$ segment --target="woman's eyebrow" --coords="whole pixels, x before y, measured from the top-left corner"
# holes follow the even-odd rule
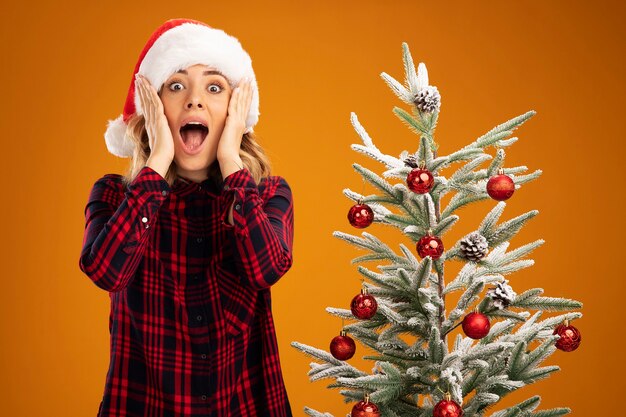
[[[214,70],[207,70],[203,72],[203,75],[219,75],[225,78],[225,77],[220,71]],[[181,73],[187,75],[188,73],[186,70],[182,69],[180,70],[178,70],[177,73]]]

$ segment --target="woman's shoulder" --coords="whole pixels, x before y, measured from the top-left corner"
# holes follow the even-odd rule
[[[111,173],[107,173],[98,178],[93,184],[90,195],[90,200],[110,200],[113,202],[118,200],[120,195],[124,193],[123,178],[122,174]]]
[[[277,175],[270,175],[261,179],[259,183],[259,190],[261,194],[265,200],[270,198],[276,195],[280,195],[290,200],[292,199],[292,194],[290,185],[284,177]]]
[[[97,179],[94,185],[97,185],[113,187],[123,187],[123,175],[115,173],[108,173],[103,175]]]

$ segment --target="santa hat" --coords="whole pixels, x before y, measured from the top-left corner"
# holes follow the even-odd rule
[[[134,145],[130,137],[126,135],[127,121],[135,114],[142,114],[140,99],[135,93],[135,74],[140,74],[146,77],[154,87],[158,90],[171,75],[179,70],[195,64],[204,64],[217,69],[226,77],[233,88],[247,76],[252,82],[252,100],[246,122],[246,132],[252,132],[259,118],[259,95],[250,57],[236,38],[227,34],[222,30],[211,27],[200,21],[179,18],[168,20],[156,29],[141,52],[132,77],[122,115],[113,120],[109,120],[105,135],[105,141],[109,152],[120,157],[129,157],[133,155]]]

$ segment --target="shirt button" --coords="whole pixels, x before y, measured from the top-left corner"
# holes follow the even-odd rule
[[[227,185],[225,185],[224,188],[225,190],[229,190],[231,188]]]
[[[207,357],[207,355],[206,354],[202,354],[201,357],[202,359],[206,359]]]
[[[200,186],[202,185],[198,186],[198,190],[202,190],[202,186]]]
[[[197,243],[201,243],[203,240],[203,238],[201,237],[199,237],[196,239]]]
[[[167,190],[162,190],[162,195],[165,196],[168,194]]]
[[[199,315],[196,317],[197,321],[202,321],[202,315]]]
[[[239,210],[241,206],[239,205],[241,204],[236,204],[235,207],[236,210]]]
[[[206,400],[207,398],[207,396],[206,395],[202,395],[201,398],[202,400]]]
[[[199,278],[199,276],[198,275],[194,275],[192,278],[195,280],[198,280]]]
[[[142,220],[143,224],[144,223],[148,222],[148,218],[147,217],[143,217]]]

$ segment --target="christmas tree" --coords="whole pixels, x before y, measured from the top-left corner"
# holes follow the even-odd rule
[[[580,333],[570,322],[583,316],[580,312],[555,313],[541,317],[544,312],[561,312],[581,308],[582,304],[575,300],[542,296],[543,289],[535,288],[516,293],[505,276],[532,265],[534,261],[524,257],[545,242],[540,239],[511,250],[509,241],[539,211],[533,210],[499,223],[509,198],[523,185],[539,177],[541,170],[526,174],[527,166],[504,167],[505,149],[519,140],[511,133],[536,113],[530,111],[499,125],[463,148],[446,156],[438,156],[434,133],[441,106],[441,98],[437,88],[429,84],[426,66],[421,62],[416,70],[407,44],[403,43],[405,85],[383,72],[381,76],[395,94],[412,109],[411,113],[397,107],[393,111],[421,139],[414,155],[404,150],[397,159],[378,150],[353,112],[350,120],[364,144],[353,144],[352,149],[384,165],[382,176],[354,162],[353,167],[378,193],[365,196],[344,188],[344,194],[356,203],[347,214],[350,224],[360,230],[374,223],[396,227],[416,245],[414,250],[400,242],[400,254],[369,232],[363,231],[361,237],[338,231],[332,234],[368,253],[353,259],[352,263],[389,261],[384,265],[378,265],[379,273],[358,264],[357,270],[363,277],[363,289],[353,298],[350,309],[327,307],[329,313],[342,319],[351,320],[331,342],[330,352],[294,341],[291,345],[317,360],[311,363],[310,380],[335,379],[328,388],[339,388],[345,402],[355,403],[349,416],[422,417],[490,416],[495,417],[548,417],[566,415],[571,409],[563,408],[537,411],[541,397],[534,396],[514,406],[496,412],[490,411],[503,396],[550,375],[560,367],[541,365],[557,349],[573,351],[581,341]],[[476,230],[451,245],[443,237],[459,220],[459,208],[484,200],[496,202]],[[346,361],[356,353],[355,340],[377,353],[362,357],[375,363],[371,373],[359,370]],[[444,266],[450,262],[463,262],[454,279],[444,279]],[[304,410],[309,416],[331,417],[306,406]],[[448,313],[446,301],[448,295],[458,301]],[[442,197],[449,192],[451,197],[443,208]],[[490,147],[495,149],[495,156],[486,153]],[[395,185],[387,179],[401,179]]]

